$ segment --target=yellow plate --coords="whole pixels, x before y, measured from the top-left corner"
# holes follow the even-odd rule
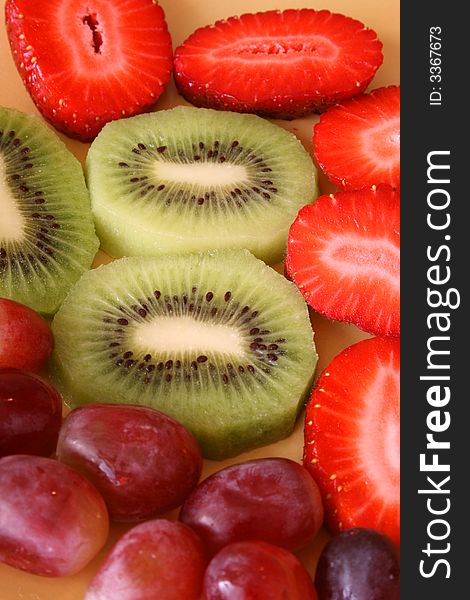
[[[324,8],[356,18],[376,31],[383,44],[384,61],[368,89],[399,83],[399,0],[324,0],[320,2],[309,0],[181,0],[160,0],[160,4],[164,9],[174,45],[178,45],[196,28],[233,15],[262,10],[290,8]],[[111,545],[128,527],[114,525],[107,545],[93,561],[82,571],[74,576],[63,578],[48,578],[31,575],[4,565],[0,564],[0,600],[82,600],[88,583]],[[312,322],[316,334],[315,338],[320,359],[317,370],[317,375],[341,349],[368,336],[353,326],[329,321],[312,313]],[[14,65],[8,44],[4,25],[2,23],[0,37],[0,70],[1,76],[0,105],[13,107],[28,113],[38,113],[24,87]],[[251,458],[274,456],[288,457],[299,462],[302,456],[303,436],[303,419],[301,415],[293,434],[287,439],[223,462],[205,461],[203,477],[225,466]],[[310,116],[290,122],[276,121],[281,125],[294,132],[310,151],[312,147],[312,128],[318,117]],[[329,536],[324,529],[312,544],[297,554],[310,573],[314,574],[317,557]],[[170,108],[183,102],[171,83],[157,104],[156,109]],[[68,147],[80,160],[84,160],[89,146],[61,135]],[[321,192],[329,192],[333,189],[322,176],[320,182]],[[110,261],[101,251],[96,258],[95,264]],[[175,518],[178,511],[173,511],[168,517]]]

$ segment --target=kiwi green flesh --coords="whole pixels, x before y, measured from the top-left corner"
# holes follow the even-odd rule
[[[0,295],[21,302],[44,314],[53,314],[58,308],[70,287],[91,264],[99,244],[94,230],[88,193],[80,164],[56,135],[38,118],[26,115],[13,109],[0,107]]]
[[[193,432],[206,458],[221,459],[280,439],[291,433],[303,399],[310,389],[317,360],[307,308],[300,294],[294,285],[245,250],[220,251],[198,254],[124,258],[86,273],[72,289],[51,324],[56,339],[52,364],[54,375],[67,403],[73,406],[94,402],[142,404],[156,408],[176,418]]]
[[[181,106],[170,110],[136,116],[107,124],[92,144],[86,160],[86,174],[97,231],[104,250],[114,257],[139,255],[156,256],[166,253],[188,253],[220,248],[245,248],[271,265],[283,259],[289,228],[301,207],[314,201],[318,194],[316,169],[309,155],[298,139],[288,131],[257,116]]]

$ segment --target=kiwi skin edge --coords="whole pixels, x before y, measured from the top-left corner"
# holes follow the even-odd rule
[[[284,438],[290,434],[312,385],[317,358],[307,307],[301,295],[293,284],[245,250],[220,250],[197,254],[123,258],[89,272],[72,288],[52,324],[56,345],[51,365],[53,376],[68,405],[75,406],[93,402],[139,404],[154,407],[178,420],[195,434],[205,458],[220,460]],[[201,304],[201,320],[215,308],[220,323],[228,323],[242,333],[243,351],[239,356],[216,353],[208,348],[187,351],[184,336],[181,353],[169,354],[164,348],[152,349],[133,343],[132,350],[128,340],[135,340],[135,327],[152,323],[165,308],[164,298],[176,297],[184,314],[181,298],[187,295],[186,306]],[[153,302],[151,294],[160,291],[159,303]],[[265,345],[252,341],[263,338]],[[191,365],[197,363],[196,377]],[[252,318],[246,326],[241,321]],[[153,357],[146,362],[147,353]],[[279,349],[270,351],[267,346]],[[132,317],[140,312],[143,316]]]

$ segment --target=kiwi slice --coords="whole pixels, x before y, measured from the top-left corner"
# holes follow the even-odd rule
[[[80,163],[57,136],[37,117],[26,115],[13,109],[0,107],[0,295],[21,302],[44,314],[53,314],[58,308],[70,287],[91,264],[100,243],[94,232],[88,193]]]
[[[300,294],[293,284],[245,250],[219,250],[201,254],[124,258],[86,273],[72,289],[55,317],[52,325],[55,338],[53,365],[57,382],[67,401],[73,405],[94,402],[141,404],[157,408],[179,420],[195,434],[206,457],[220,459],[283,438],[291,432],[303,398],[310,388],[317,360],[307,308]]]
[[[107,124],[92,144],[86,160],[86,173],[98,235],[104,250],[115,257],[140,255],[157,256],[166,253],[187,253],[223,248],[247,248],[258,257],[271,264],[283,260],[289,227],[302,206],[313,202],[318,194],[316,168],[300,141],[291,133],[257,116],[190,107],[179,106],[174,109],[136,116]]]

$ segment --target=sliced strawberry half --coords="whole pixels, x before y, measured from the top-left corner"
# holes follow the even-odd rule
[[[320,112],[333,103],[360,93],[365,89],[383,60],[382,45],[375,32],[354,19],[324,10],[300,9],[282,11],[270,11],[233,17],[196,30],[175,52],[175,78],[177,86],[184,97],[197,106],[242,112],[253,112],[265,116],[292,118],[315,111]]]
[[[84,141],[93,139],[106,122],[141,112],[155,103],[169,81],[172,65],[171,41],[162,9],[153,0],[128,0],[117,2],[105,0],[6,0],[6,17],[8,36],[16,65],[26,87],[39,110],[56,128]]]
[[[350,190],[384,183],[396,188],[400,188],[400,86],[390,86],[376,89],[369,94],[362,95],[331,108],[320,116],[320,121],[314,126],[314,155],[320,167],[332,182],[343,189]]]
[[[373,528],[387,535],[398,545],[400,537],[399,522],[400,480],[400,404],[399,400],[400,366],[400,344],[397,338],[370,338],[348,347],[335,357],[320,377],[307,406],[305,426],[304,464],[317,482],[321,490],[329,526],[334,533],[353,527]]]
[[[400,335],[400,220],[399,193],[388,186],[383,185],[350,192],[339,192],[319,197],[314,205],[305,206],[300,211],[289,232],[287,248],[286,270],[288,277],[292,279],[313,308],[333,320],[351,322],[363,330],[376,335]]]

